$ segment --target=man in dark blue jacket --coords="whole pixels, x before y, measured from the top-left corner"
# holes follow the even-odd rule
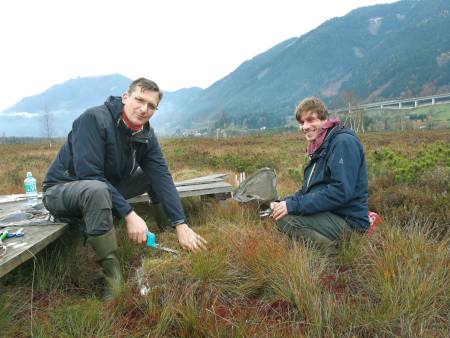
[[[165,161],[155,134],[149,123],[162,97],[162,93],[156,83],[143,77],[131,82],[128,90],[120,97],[109,97],[103,105],[88,109],[75,120],[66,142],[49,168],[43,183],[44,202],[49,211],[57,218],[82,219],[83,232],[87,235],[87,241],[96,253],[96,259],[102,267],[107,283],[105,298],[115,298],[117,288],[122,282],[121,269],[116,255],[117,243],[113,221],[113,213],[124,219],[129,238],[138,244],[146,242],[147,224],[131,207],[127,199],[149,191],[152,201],[159,201],[176,231],[181,246],[186,249],[197,250],[205,248],[205,240],[188,227],[180,199]]]
[[[339,124],[339,119],[335,118],[329,119],[327,110],[323,102],[313,97],[303,100],[296,109],[295,114],[301,130],[307,141],[308,161],[304,171],[304,182],[300,190],[291,196],[286,197],[283,201],[271,203],[272,216],[276,221],[279,229],[293,237],[310,239],[321,244],[331,244],[345,232],[353,230],[361,232],[366,231],[369,225],[368,212],[368,181],[364,154],[362,145],[353,131]]]

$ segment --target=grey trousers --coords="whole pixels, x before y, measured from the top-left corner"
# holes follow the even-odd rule
[[[352,230],[343,218],[330,212],[325,212],[307,216],[299,215],[287,215],[280,219],[277,223],[278,230],[296,239],[304,239],[311,240],[317,244],[330,245],[347,233]]]
[[[44,204],[49,211],[55,218],[73,224],[77,224],[85,234],[93,236],[103,235],[113,228],[113,223],[111,191],[106,183],[95,180],[81,180],[58,184],[49,188],[45,191],[43,200]],[[122,182],[117,188],[122,195],[127,199],[137,196],[147,192],[154,203],[158,203],[153,194],[151,187],[147,184],[148,180],[142,170],[139,167],[132,176],[127,180]]]

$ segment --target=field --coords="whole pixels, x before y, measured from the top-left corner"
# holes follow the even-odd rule
[[[369,177],[369,209],[382,214],[383,222],[372,237],[356,235],[343,239],[333,253],[292,241],[277,232],[272,221],[258,219],[255,205],[239,205],[231,199],[222,203],[194,198],[183,200],[191,225],[208,240],[208,251],[200,253],[183,253],[177,257],[133,245],[127,238],[121,220],[116,223],[120,236],[120,256],[127,282],[118,301],[102,304],[97,268],[90,248],[84,246],[77,232],[70,232],[38,255],[0,280],[0,336],[16,337],[285,337],[296,336],[319,337],[392,337],[447,337],[450,327],[450,274],[449,270],[450,214],[450,132],[438,131],[368,133],[360,135],[365,148]],[[243,138],[212,139],[198,138],[163,139],[161,143],[175,180],[206,174],[224,172],[229,173],[229,182],[233,184],[235,174],[244,171],[248,174],[258,168],[267,166],[277,169],[279,194],[284,196],[297,190],[302,180],[302,169],[305,163],[305,144],[298,134],[265,134]],[[0,145],[0,194],[21,193],[25,172],[31,170],[40,183],[59,146],[49,149],[47,144]],[[159,230],[144,205],[137,208],[163,245],[177,248],[175,232]],[[146,283],[150,291],[143,297],[138,292],[141,283]],[[138,279],[135,271],[139,268],[141,272]]]
[[[424,107],[420,107],[413,110],[412,111],[413,114],[431,115],[433,118],[439,121],[450,121],[450,104],[438,104],[440,105],[435,105]]]

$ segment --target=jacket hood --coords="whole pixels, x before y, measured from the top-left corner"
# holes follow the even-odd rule
[[[122,98],[118,96],[109,96],[105,102],[105,106],[107,107],[111,114],[114,120],[116,120],[121,117],[122,112],[123,108]]]
[[[356,133],[354,131],[347,127],[341,124],[338,125],[330,131],[330,135],[329,135],[328,139],[332,139],[333,138],[337,135],[340,134],[345,134],[343,133],[349,134],[356,137]]]

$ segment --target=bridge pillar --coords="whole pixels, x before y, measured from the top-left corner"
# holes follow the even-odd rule
[[[434,105],[435,103],[435,99],[433,96],[431,104]]]
[[[401,109],[402,109],[402,102],[399,102],[398,108]]]
[[[418,100],[414,101],[414,108],[417,108],[418,106],[418,101],[416,101]]]

